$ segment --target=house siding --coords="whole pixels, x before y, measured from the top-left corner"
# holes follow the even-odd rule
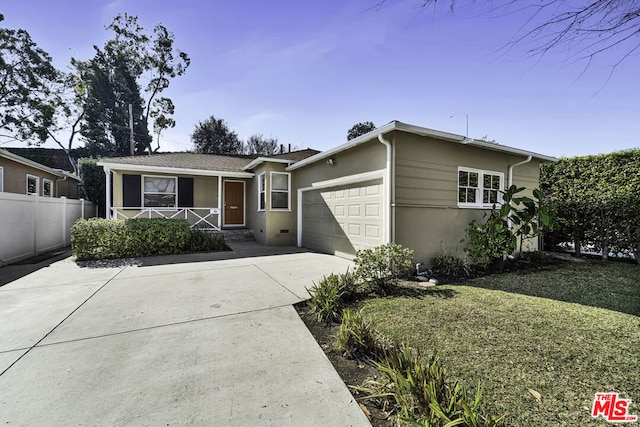
[[[4,183],[3,188],[4,192],[19,194],[26,194],[26,190],[27,174],[35,176],[39,178],[39,183],[38,194],[43,195],[43,180],[46,179],[53,182],[53,197],[79,198],[82,194],[78,181],[70,178],[65,179],[58,176],[33,167],[16,162],[6,158],[0,157],[0,167],[3,167],[3,179]]]
[[[392,235],[395,242],[414,250],[415,260],[430,263],[433,256],[442,251],[452,251],[464,255],[465,230],[473,218],[480,221],[488,210],[480,208],[459,208],[457,204],[458,190],[458,167],[464,167],[499,172],[504,174],[504,186],[508,186],[508,172],[509,166],[524,160],[525,157],[489,150],[481,148],[398,132],[394,136],[394,162],[395,176],[393,202],[393,224]],[[515,168],[513,172],[514,184],[528,188],[526,194],[531,194],[532,189],[538,186],[540,161],[534,158],[530,163]],[[524,248],[530,250],[536,249],[536,239],[530,239]]]

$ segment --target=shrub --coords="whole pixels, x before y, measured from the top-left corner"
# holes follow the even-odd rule
[[[222,251],[225,247],[224,240],[222,236],[218,234],[212,234],[205,231],[199,230],[191,230],[190,243],[190,251],[195,252]]]
[[[381,376],[380,378],[368,381],[365,386],[355,388],[368,394],[367,398],[378,400],[387,412],[396,411],[400,419],[414,425],[434,427],[451,426],[492,427],[500,424],[505,415],[498,417],[485,414],[482,405],[482,392],[479,384],[474,399],[470,401],[465,387],[457,383],[452,384],[447,381],[445,368],[440,364],[435,354],[425,363],[419,352],[406,345],[399,349],[395,348],[388,352],[383,362],[375,364]]]
[[[318,284],[314,284],[311,288],[307,290],[311,296],[309,303],[316,315],[317,321],[329,324],[340,319],[342,307],[342,298],[344,294],[344,287],[340,275],[331,274],[328,276],[324,276]]]
[[[398,244],[390,243],[373,248],[369,248],[358,251],[354,260],[356,267],[356,277],[366,282],[372,283],[383,291],[387,291],[392,287],[397,284],[398,279],[409,275],[412,265],[413,251]]]
[[[345,309],[342,313],[342,319],[338,333],[336,336],[335,346],[336,350],[341,352],[347,356],[351,357],[375,355],[378,353],[378,345],[373,322],[365,318],[360,311],[356,311],[351,309]]]
[[[433,257],[432,262],[432,268],[434,271],[442,274],[458,276],[464,275],[467,276],[471,274],[472,268],[466,258],[451,252],[445,251]]]
[[[71,227],[71,239],[73,254],[80,260],[92,260],[181,253],[185,252],[189,247],[191,235],[187,220],[166,219],[158,218],[154,219],[142,218],[123,220],[93,218],[88,220],[79,220]]]
[[[179,219],[151,218],[137,218],[124,221],[130,238],[129,241],[129,256],[139,256],[162,255],[183,253],[189,250],[191,237],[191,232],[188,221]]]

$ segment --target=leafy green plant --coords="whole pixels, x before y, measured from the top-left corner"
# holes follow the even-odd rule
[[[343,283],[340,275],[334,274],[328,276],[324,276],[317,285],[316,282],[308,291],[311,297],[308,303],[314,311],[318,321],[327,324],[340,320],[341,312],[343,304],[342,298],[345,293]]]
[[[516,250],[519,237],[522,245],[522,239],[537,236],[542,232],[542,228],[538,225],[538,221],[544,226],[548,226],[550,222],[549,214],[542,203],[544,197],[538,189],[533,190],[534,199],[524,196],[516,196],[524,190],[524,188],[513,185],[503,193],[503,203],[499,208],[494,205],[488,216],[487,220],[482,224],[473,219],[466,230],[467,244],[466,250],[473,262],[482,268],[495,266]]]
[[[412,267],[413,251],[398,244],[393,243],[389,243],[373,248],[369,248],[357,251],[354,261],[356,268],[355,274],[357,278],[373,284],[383,291],[387,291],[397,284],[398,279],[408,276]]]
[[[498,417],[486,414],[482,407],[482,392],[479,383],[474,398],[470,401],[466,388],[460,384],[447,381],[445,369],[438,360],[435,354],[425,363],[419,351],[411,348],[406,344],[401,348],[395,348],[388,352],[384,360],[376,365],[380,378],[370,380],[363,386],[354,388],[367,394],[367,399],[377,399],[386,412],[397,412],[399,419],[413,425],[431,427],[465,426],[476,427],[492,427],[500,424],[505,415]]]
[[[225,246],[223,237],[219,234],[212,234],[206,231],[200,230],[191,230],[190,243],[190,250],[193,252],[201,252],[220,251],[224,250]]]
[[[459,276],[469,276],[472,271],[472,267],[465,257],[449,251],[445,251],[435,255],[432,259],[432,268],[435,272],[448,275]]]
[[[71,241],[73,253],[78,260],[92,260],[170,254],[182,253],[189,249],[191,235],[188,222],[184,220],[157,218],[153,219],[143,218],[123,220],[93,218],[88,220],[79,220],[71,227]]]
[[[364,317],[361,312],[351,309],[344,309],[342,313],[342,319],[339,330],[336,336],[335,346],[336,350],[341,352],[351,358],[360,356],[367,358],[378,353],[378,343],[376,339],[376,332],[374,326],[374,322]]]

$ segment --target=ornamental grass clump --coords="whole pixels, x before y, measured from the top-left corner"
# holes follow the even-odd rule
[[[336,336],[335,349],[349,358],[361,358],[368,359],[375,358],[378,354],[381,346],[378,341],[373,321],[364,317],[362,312],[347,308],[343,310],[340,327]]]
[[[381,377],[366,382],[364,386],[353,388],[368,395],[365,399],[375,399],[386,413],[395,413],[399,423],[403,421],[411,425],[429,427],[465,426],[472,427],[492,427],[501,425],[505,415],[498,417],[487,414],[482,407],[482,392],[479,384],[474,397],[471,401],[466,388],[458,383],[450,383],[446,377],[446,370],[438,360],[435,354],[425,362],[419,351],[405,345],[400,348],[394,348],[387,353],[383,361],[375,365]]]

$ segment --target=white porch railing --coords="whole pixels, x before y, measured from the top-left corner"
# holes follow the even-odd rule
[[[191,228],[197,228],[213,230],[220,230],[220,210],[217,208],[203,207],[181,208],[147,207],[133,208],[111,207],[111,218],[119,219],[148,218],[187,219]]]

